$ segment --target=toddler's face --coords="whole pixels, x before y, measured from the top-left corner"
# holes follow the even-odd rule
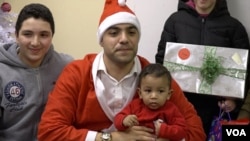
[[[169,82],[166,77],[155,77],[151,75],[148,75],[143,78],[142,79],[141,84],[139,90],[139,95],[142,100],[143,100],[144,104],[148,106],[151,109],[157,109],[164,105],[167,99],[168,101],[169,97],[170,99],[171,93]]]

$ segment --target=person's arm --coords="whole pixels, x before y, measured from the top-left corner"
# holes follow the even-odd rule
[[[38,129],[38,141],[44,141],[67,140],[84,140],[88,133],[88,129],[77,129],[74,125],[74,121],[76,120],[77,102],[79,91],[78,91],[80,87],[81,83],[80,76],[80,70],[75,69],[76,64],[74,61],[73,65],[69,63],[62,72],[57,81],[54,88],[49,95],[48,100],[41,118]],[[77,78],[75,74],[79,74]]]
[[[187,125],[185,119],[182,114],[181,114],[179,110],[174,104],[169,102],[167,107],[166,108],[165,114],[164,114],[167,121],[162,122],[156,121],[155,125],[156,124],[159,124],[154,126],[156,127],[160,125],[160,130],[158,130],[159,132],[158,137],[167,139],[172,140],[180,141],[181,140],[186,138],[187,132]]]
[[[157,52],[155,56],[155,62],[158,63],[163,64],[164,60],[166,45],[167,42],[175,42],[176,40],[176,38],[174,34],[174,25],[173,20],[171,15],[166,21],[162,30],[161,36],[158,44]]]
[[[114,124],[117,130],[122,131],[126,130],[126,129],[135,125],[138,125],[139,124],[137,120],[137,116],[136,115],[132,115],[133,112],[132,112],[131,108],[133,108],[132,103],[134,101],[130,101],[132,102],[128,104],[123,110],[118,113],[117,114],[114,119]]]
[[[244,26],[241,22],[237,20],[235,23],[235,25],[237,25],[234,29],[234,34],[230,34],[230,39],[232,43],[232,47],[234,48],[238,48],[245,49],[249,51],[250,51],[250,47],[249,36]],[[245,116],[247,116],[247,110],[244,106],[244,105],[248,103],[246,103],[243,105],[244,101],[245,100],[240,99],[236,99],[235,101],[236,105],[235,109],[231,112],[234,114],[239,114],[239,116],[243,116],[241,115],[246,114]],[[250,62],[250,57],[247,58],[248,60],[246,72],[245,87],[246,92],[245,93],[245,99],[248,94],[247,90],[249,90],[250,88],[250,76],[248,72],[250,71],[250,65],[249,60]],[[243,110],[242,108],[243,107]]]
[[[249,89],[243,105],[242,106],[238,115],[238,118],[236,119],[249,119],[250,121],[250,89]]]
[[[206,139],[206,135],[203,128],[202,122],[195,109],[193,105],[188,101],[180,87],[173,78],[171,85],[173,90],[173,93],[170,99],[178,108],[184,117],[186,121],[187,127],[187,135],[185,139],[185,141],[203,141]]]
[[[148,128],[141,126],[134,126],[125,131],[119,131],[111,132],[112,141],[151,141],[155,140],[156,137],[152,134],[150,133],[153,133],[153,129]],[[102,133],[97,133],[97,135],[95,141],[101,141],[101,137]]]

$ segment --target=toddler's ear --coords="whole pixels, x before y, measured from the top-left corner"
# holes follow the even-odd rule
[[[170,89],[169,92],[170,95],[172,95],[173,91],[173,89]]]
[[[141,93],[141,89],[139,88],[137,88],[137,90],[140,100],[142,98]]]
[[[167,97],[168,101],[173,93],[173,89],[170,89],[169,92],[168,99]]]

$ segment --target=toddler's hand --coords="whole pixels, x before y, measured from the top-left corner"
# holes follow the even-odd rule
[[[127,127],[131,127],[137,125],[139,125],[139,123],[137,119],[137,116],[135,115],[128,115],[128,116],[124,118],[123,123],[123,125]]]

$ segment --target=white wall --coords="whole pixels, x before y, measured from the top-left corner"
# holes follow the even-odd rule
[[[102,48],[98,45],[96,34],[100,16],[103,10],[105,0],[47,0],[4,0],[10,3],[12,7],[12,12],[17,13],[26,5],[30,3],[41,3],[46,5],[51,11],[54,17],[55,23],[55,34],[53,39],[53,43],[57,51],[69,54],[73,56],[74,58],[79,59],[83,58],[86,54],[100,52]],[[0,0],[0,5],[2,1]]]
[[[143,56],[147,58],[150,62],[155,62],[155,55],[157,50],[157,46],[159,41],[162,29],[166,20],[170,14],[171,14],[178,9],[177,8],[178,0],[127,0],[128,4],[134,11],[138,17],[141,23],[142,33],[141,41],[139,45],[139,49],[138,54]],[[249,13],[250,5],[250,0],[227,0],[228,6],[230,12],[233,17],[237,17],[238,20],[240,20],[247,30],[250,37],[250,16],[246,13]]]
[[[245,27],[248,33],[250,39],[250,17],[248,13],[249,13],[250,7],[250,1],[248,0],[227,0],[228,2],[228,7],[231,14],[231,16],[235,17],[236,18],[240,21],[242,22],[242,23]]]

